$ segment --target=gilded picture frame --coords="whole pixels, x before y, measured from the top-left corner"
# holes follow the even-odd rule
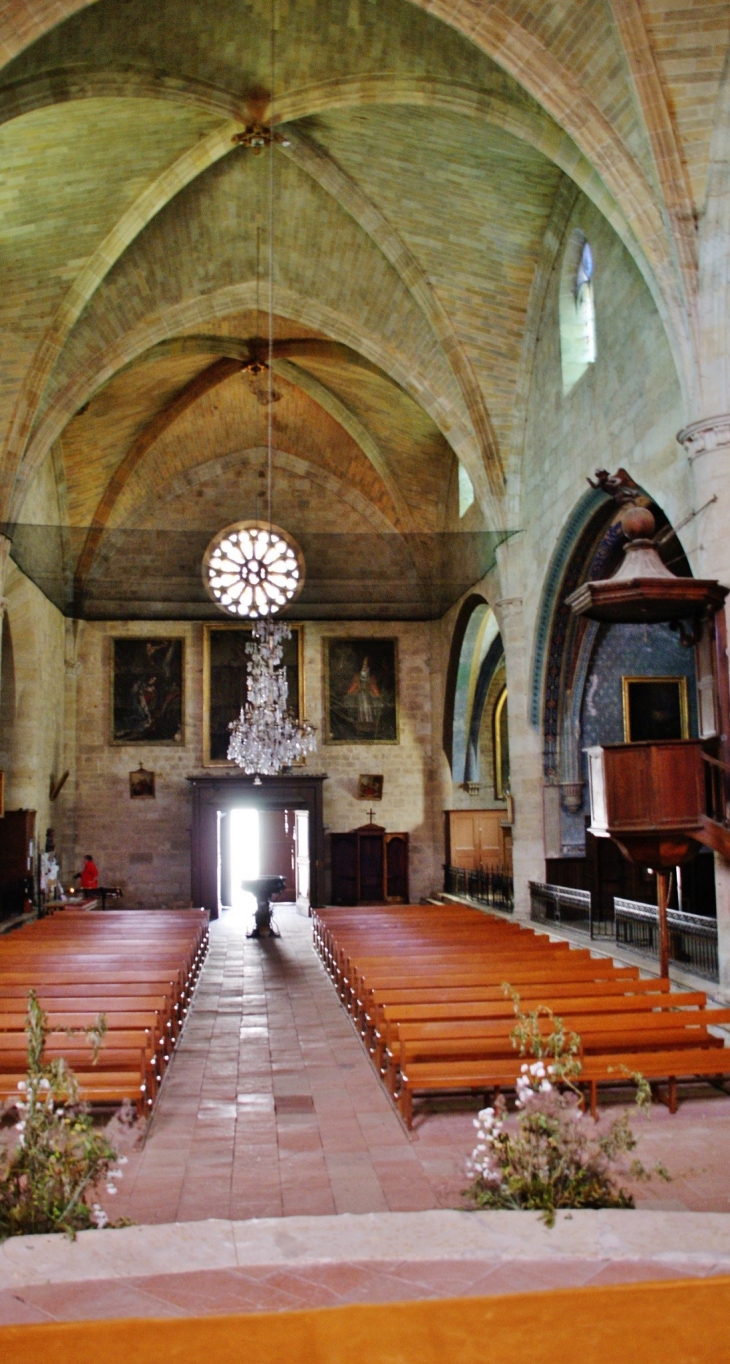
[[[225,756],[220,756],[227,744],[227,727],[229,722],[238,718],[242,699],[245,695],[245,687],[241,687],[236,699],[216,696],[216,640],[237,635],[242,636],[242,645],[251,633],[252,622],[221,622],[205,623],[203,637],[203,763],[205,767],[230,768],[236,765]],[[285,645],[284,660],[287,664],[287,679],[289,683],[289,704],[297,720],[305,715],[304,642],[304,626],[300,623],[290,623],[291,637],[288,653]],[[241,646],[239,666],[245,670],[245,649]]]
[[[399,672],[398,639],[394,637],[368,636],[325,636],[323,640],[324,704],[324,741],[328,744],[399,744]]]
[[[689,711],[687,677],[682,675],[655,676],[622,676],[622,694],[624,743],[685,739],[689,737]]]

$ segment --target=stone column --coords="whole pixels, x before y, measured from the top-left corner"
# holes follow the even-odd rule
[[[508,694],[508,717],[510,756],[510,783],[514,804],[513,849],[515,900],[515,916],[524,920],[529,919],[530,905],[528,881],[544,879],[543,809],[542,804],[542,739],[531,723],[529,717],[529,651],[526,639],[522,595],[507,594],[512,583],[521,581],[521,547],[508,542],[497,551],[503,595],[494,603],[504,645]]]
[[[694,421],[679,432],[676,438],[684,448],[692,465],[693,507],[698,516],[697,547],[694,568],[699,576],[716,579],[730,586],[730,455],[730,412]],[[730,861],[715,853],[715,875],[718,922],[718,946],[721,988],[730,993]],[[726,625],[730,633],[730,620],[725,607]]]

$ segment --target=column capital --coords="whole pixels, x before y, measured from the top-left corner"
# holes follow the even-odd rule
[[[676,440],[684,447],[690,461],[705,453],[724,447],[730,446],[730,414],[708,417],[690,424],[677,433]]]

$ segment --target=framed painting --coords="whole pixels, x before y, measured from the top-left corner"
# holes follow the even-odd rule
[[[130,799],[155,799],[155,772],[145,769],[140,763],[140,767],[129,775]]]
[[[673,740],[689,738],[687,678],[683,676],[661,677],[623,677],[622,678],[624,742]]]
[[[159,744],[182,745],[184,741],[184,640],[180,637],[124,637],[111,640],[111,742],[115,744]]]
[[[374,775],[360,774],[358,784],[358,798],[365,800],[381,800],[383,796],[383,775]]]
[[[398,743],[398,656],[396,638],[362,637],[327,637],[323,640],[325,689],[325,741],[329,743]]]
[[[204,681],[203,685],[204,761],[206,766],[231,766],[227,758],[230,724],[237,719],[247,697],[247,660],[246,645],[251,639],[251,623],[212,623],[204,627]],[[291,638],[283,645],[283,662],[286,668],[288,691],[288,708],[297,721],[304,713],[303,627],[291,624]]]

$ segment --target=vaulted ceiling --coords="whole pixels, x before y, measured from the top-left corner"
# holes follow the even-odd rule
[[[671,5],[649,0],[557,0],[419,4],[392,0],[276,0],[273,104],[270,0],[9,0],[0,11],[0,325],[2,334],[0,520],[19,526],[16,555],[66,611],[124,615],[124,577],[133,563],[145,581],[134,614],[206,614],[197,568],[200,547],[222,524],[260,514],[269,418],[274,452],[274,518],[309,546],[315,568],[299,614],[367,614],[364,594],[334,584],[363,578],[389,535],[400,544],[382,586],[371,592],[369,614],[388,614],[407,564],[413,582],[394,613],[436,615],[486,562],[495,543],[510,527],[505,492],[520,456],[517,413],[524,388],[539,263],[565,203],[580,190],[603,212],[636,261],[664,321],[681,384],[692,389],[697,286],[695,223],[703,211],[730,27],[728,3]],[[268,377],[245,368],[267,354],[270,207],[273,184],[273,402],[269,413]],[[274,121],[283,138],[271,158],[233,141],[247,123]],[[477,501],[459,518],[458,462],[470,475]],[[42,558],[42,526],[59,527],[56,559]],[[460,556],[450,540],[457,532],[473,539]],[[448,545],[435,568],[434,543]]]

